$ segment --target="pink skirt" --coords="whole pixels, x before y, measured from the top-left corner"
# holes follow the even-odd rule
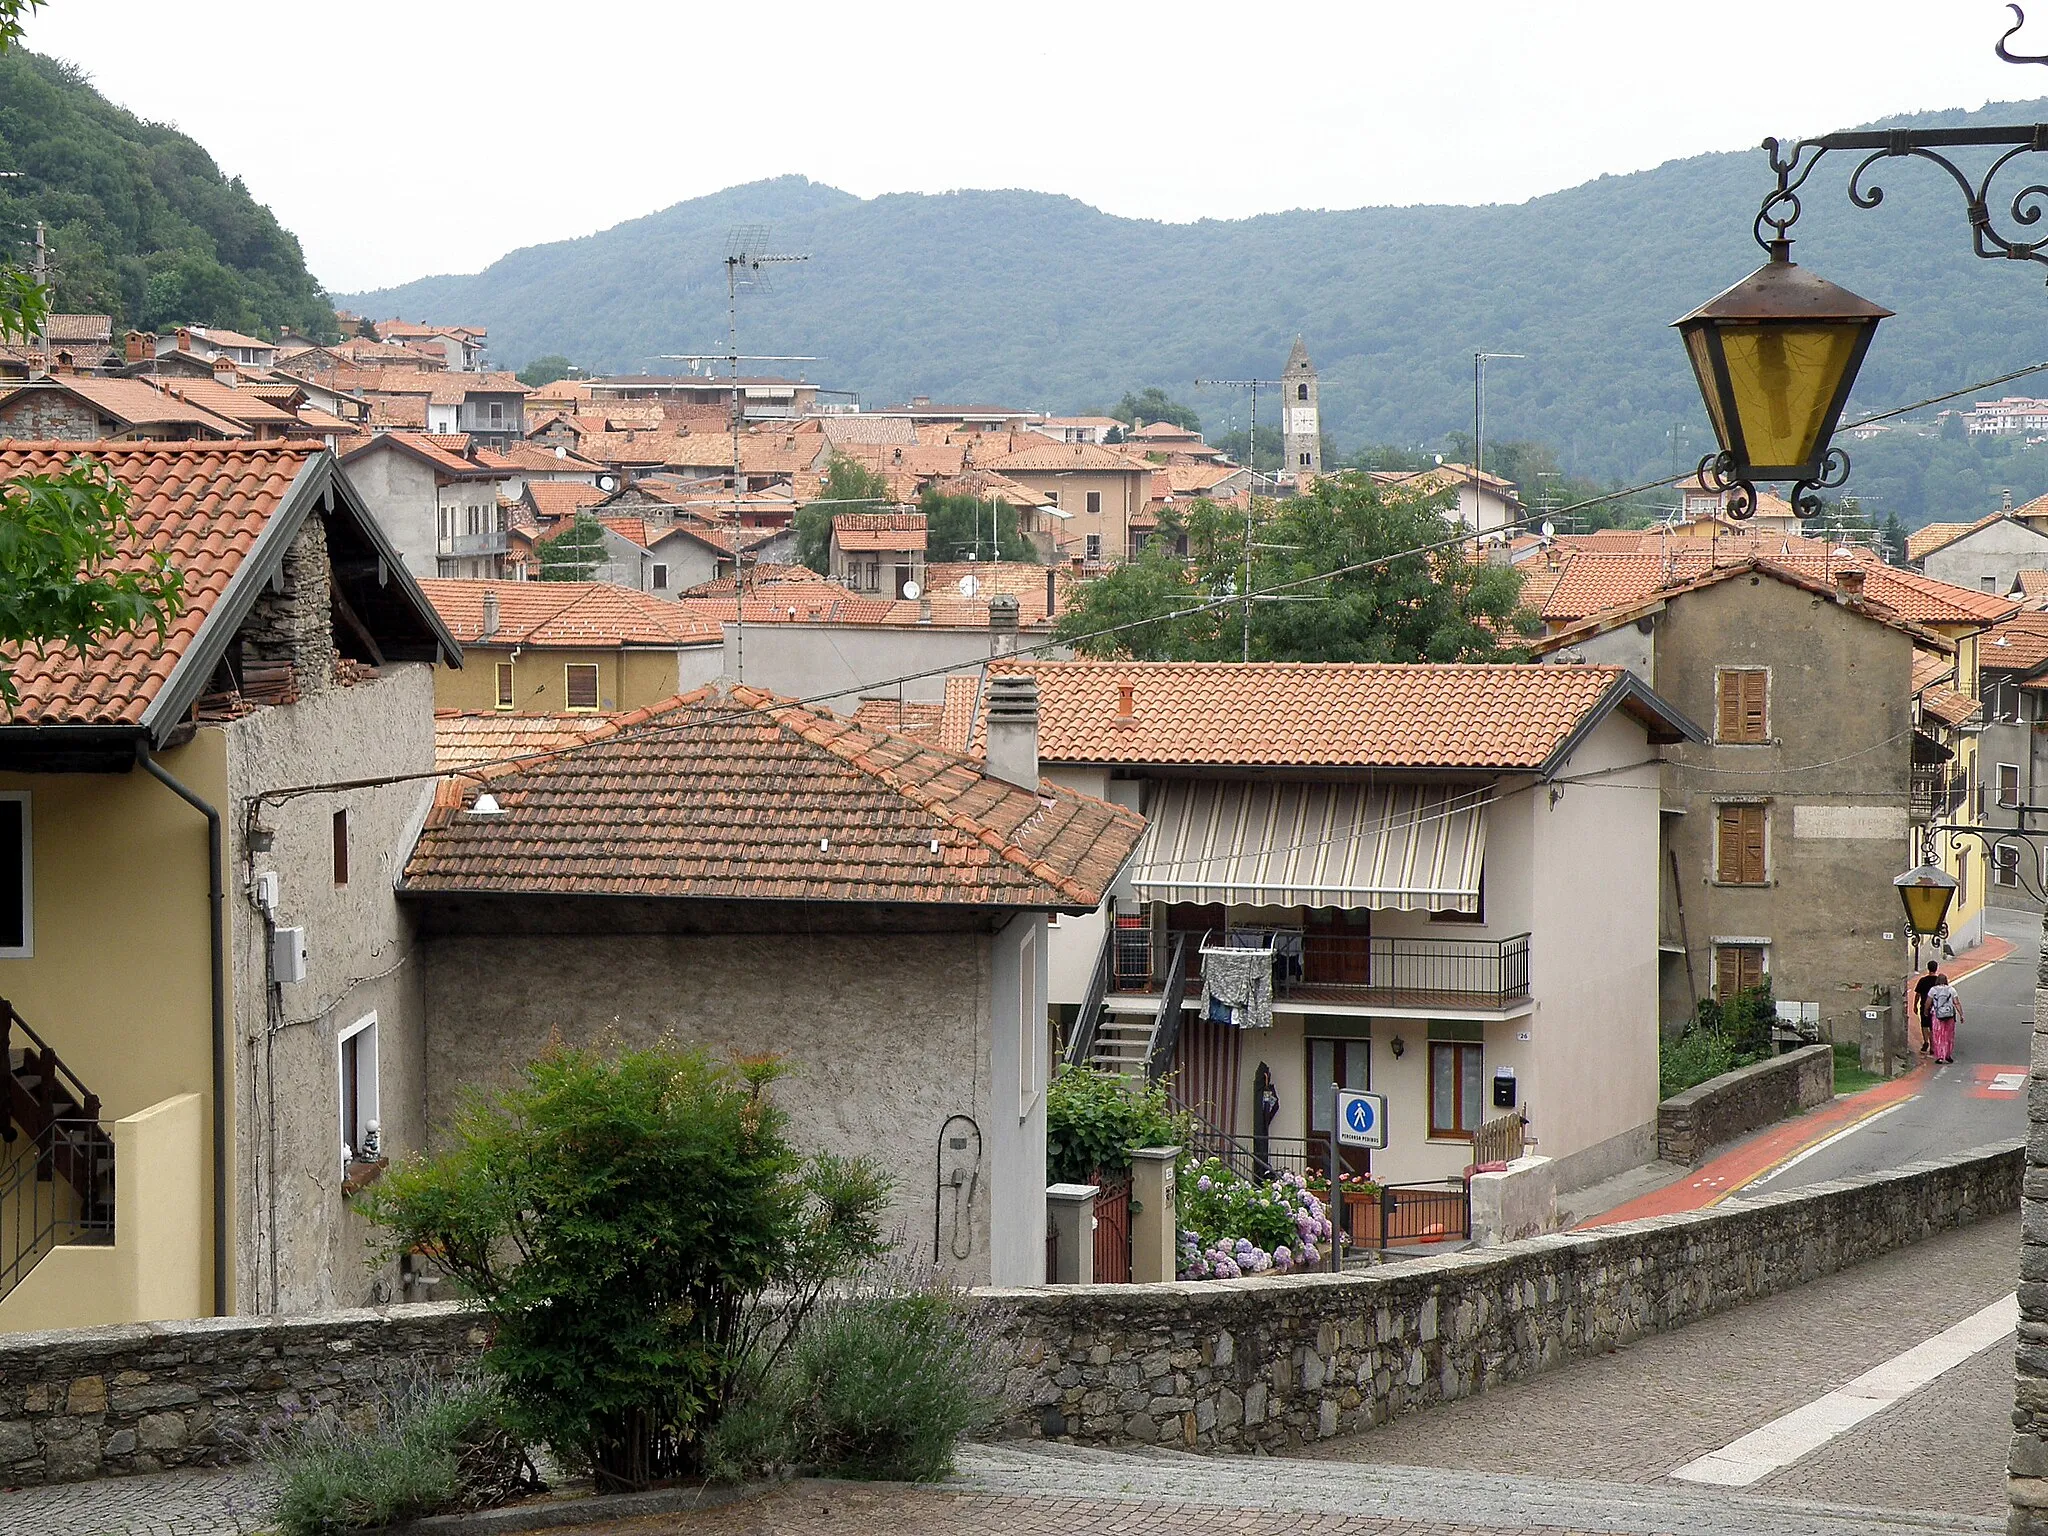
[[[1955,1020],[1936,1017],[1933,1021],[1932,1029],[1933,1053],[1938,1060],[1950,1060],[1953,1055],[1955,1031]]]

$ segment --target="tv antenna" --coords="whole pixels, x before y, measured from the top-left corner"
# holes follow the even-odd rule
[[[741,441],[744,413],[737,334],[737,294],[742,287],[765,288],[764,267],[809,260],[808,254],[770,252],[770,229],[765,223],[736,226],[729,236],[724,262],[728,294],[728,361],[731,392],[733,523],[731,533],[735,587],[735,679],[743,679],[746,554],[741,534],[744,485]]]
[[[1279,386],[1283,381],[1270,379],[1210,379],[1196,378],[1195,387],[1213,387],[1248,390],[1250,399],[1250,430],[1248,460],[1250,483],[1247,493],[1243,541],[1243,573],[1240,591],[1243,595],[1242,656],[1246,662],[1250,660],[1252,564],[1254,541],[1254,504],[1258,472],[1256,467],[1258,414],[1257,409],[1258,391],[1262,388]]]

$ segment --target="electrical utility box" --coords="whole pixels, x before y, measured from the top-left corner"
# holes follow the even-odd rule
[[[305,927],[280,927],[273,930],[272,957],[272,981],[281,984],[302,983],[306,975],[308,955]]]

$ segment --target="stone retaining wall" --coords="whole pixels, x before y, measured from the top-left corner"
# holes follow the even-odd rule
[[[376,1382],[401,1364],[439,1371],[476,1358],[486,1340],[475,1316],[456,1303],[431,1303],[288,1318],[227,1318],[0,1335],[0,1485],[25,1485],[247,1460],[264,1427],[325,1408],[346,1414],[367,1404]]]
[[[1030,1407],[1009,1429],[1015,1435],[1186,1447],[1279,1450],[1368,1428],[1408,1409],[1463,1397],[1787,1289],[1951,1228],[2019,1206],[2023,1156],[2017,1144],[1689,1213],[1390,1265],[1361,1273],[991,1293],[1019,1311],[1027,1334],[1018,1386]]]
[[[1658,1119],[1658,1157],[1688,1166],[1700,1162],[1710,1150],[1756,1129],[1790,1117],[1829,1101],[1835,1092],[1832,1046],[1818,1043],[1721,1075],[1660,1103]]]
[[[1335,1275],[980,1292],[1018,1317],[1025,1331],[1015,1434],[1209,1448],[1287,1447],[1365,1428],[1407,1409],[1465,1396],[1785,1289],[1988,1215],[2018,1207],[2023,1157],[2017,1144],[1695,1212]],[[0,1336],[0,1485],[23,1485],[245,1460],[264,1427],[321,1409],[347,1415],[371,1402],[378,1380],[400,1364],[442,1371],[474,1358],[487,1341],[477,1318],[452,1302],[285,1318],[214,1319]]]

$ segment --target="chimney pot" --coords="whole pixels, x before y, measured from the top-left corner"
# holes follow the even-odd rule
[[[1118,698],[1116,715],[1114,721],[1117,726],[1135,726],[1134,684],[1126,678],[1118,682]]]
[[[483,610],[482,637],[487,639],[495,635],[500,627],[500,614],[498,597],[494,590],[487,589],[483,597]]]
[[[1016,648],[1020,617],[1020,605],[1014,596],[1000,593],[990,598],[988,606],[989,624],[993,639],[992,650],[995,655],[1014,655]]]
[[[1860,602],[1863,598],[1865,575],[1859,565],[1844,565],[1835,571],[1835,583],[1838,600],[1844,603]]]
[[[132,363],[147,360],[143,347],[143,335],[139,331],[131,330],[125,336],[125,361]]]
[[[990,776],[1021,788],[1037,791],[1040,777],[1038,755],[1039,694],[1035,679],[1030,673],[1004,673],[990,677],[985,768]]]

